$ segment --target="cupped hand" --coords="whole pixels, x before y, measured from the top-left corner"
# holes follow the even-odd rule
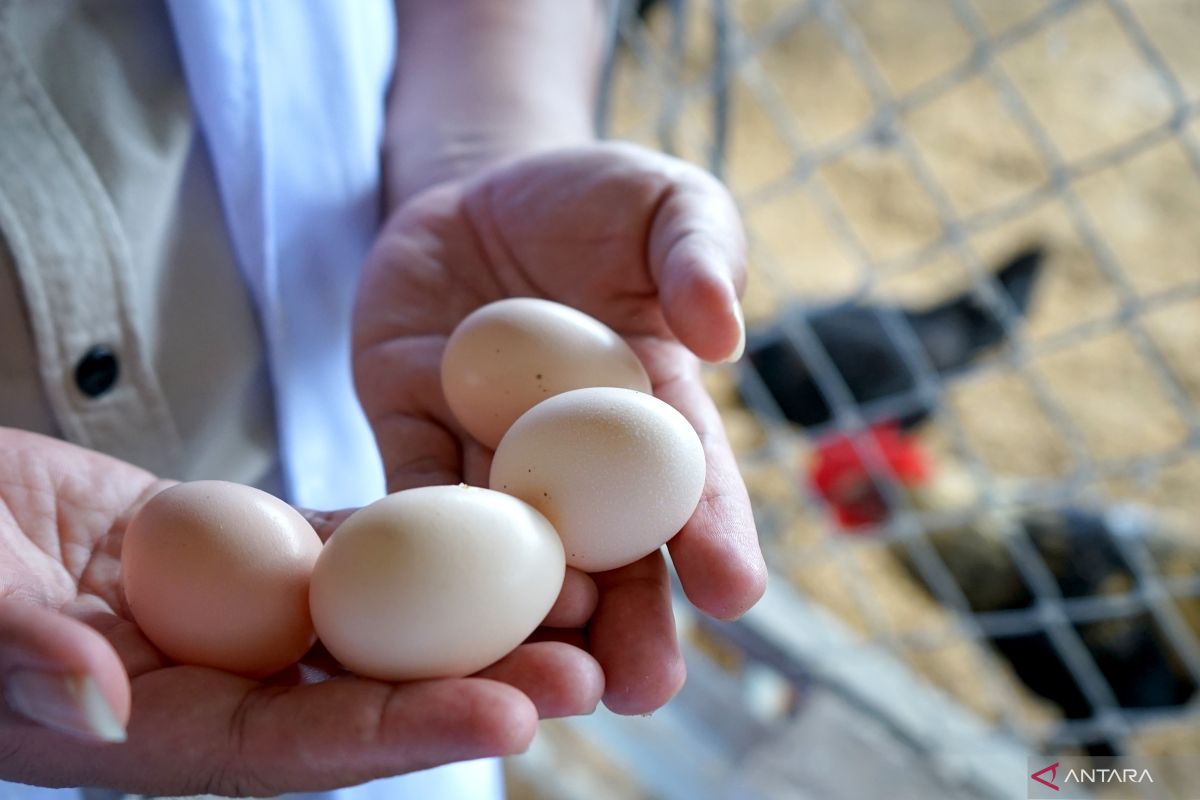
[[[515,296],[542,297],[573,306],[608,324],[628,341],[645,365],[657,396],[675,406],[692,422],[704,445],[708,468],[703,497],[693,517],[667,545],[687,597],[703,611],[720,618],[735,618],[762,596],[766,575],[747,496],[717,412],[700,381],[699,361],[738,358],[745,341],[738,297],[744,281],[744,241],[737,213],[726,191],[714,178],[686,163],[629,145],[597,144],[524,158],[469,179],[432,188],[403,204],[386,224],[365,267],[355,315],[354,358],[356,385],[384,459],[389,490],[462,481],[486,486],[491,452],[470,438],[449,413],[439,382],[440,360],[448,335],[467,314],[490,301]],[[592,576],[600,596],[588,628],[556,635],[592,652],[605,672],[607,706],[622,713],[643,713],[664,704],[682,685],[685,673],[675,636],[665,562],[658,552],[632,565]],[[571,580],[581,584],[587,577],[572,572]]]
[[[599,701],[603,677],[592,660],[558,641],[524,646],[474,678],[391,684],[346,675],[318,646],[299,666],[267,681],[251,680],[214,669],[173,665],[143,636],[130,616],[120,588],[120,547],[125,526],[138,506],[168,483],[126,463],[42,436],[0,428],[0,680],[6,701],[0,711],[0,779],[50,786],[98,786],[152,794],[263,795],[334,788],[449,762],[518,752],[528,745],[539,717],[588,711]],[[553,613],[561,624],[576,624],[591,611],[586,590],[565,593]],[[324,538],[348,512],[307,515]]]

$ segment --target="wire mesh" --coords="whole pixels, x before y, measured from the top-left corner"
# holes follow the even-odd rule
[[[1200,236],[1187,229],[1188,209],[1200,208],[1200,63],[1178,42],[1200,34],[1200,13],[1183,2],[1169,10],[1155,0],[949,0],[897,5],[873,0],[672,0],[661,3],[618,3],[613,22],[620,35],[607,76],[602,128],[700,162],[728,180],[748,225],[757,306],[746,310],[760,325],[772,324],[810,371],[832,412],[828,423],[802,431],[788,424],[776,398],[752,369],[714,379],[752,488],[772,569],[793,577],[822,564],[835,582],[797,581],[815,600],[832,603],[859,628],[907,659],[960,698],[982,690],[987,699],[975,703],[995,724],[1046,750],[1103,745],[1120,754],[1161,751],[1164,730],[1178,747],[1200,747],[1195,701],[1136,707],[1120,700],[1083,631],[1087,626],[1145,619],[1159,631],[1180,678],[1200,686],[1200,508],[1191,499],[1200,493],[1200,376],[1187,360],[1199,347]],[[825,299],[879,300],[939,262],[953,264],[968,291],[1004,331],[1004,345],[950,377],[939,370],[905,316],[880,314],[879,321],[911,378],[910,388],[859,404],[810,318],[787,310],[814,304],[811,273],[833,275]],[[1131,580],[1077,597],[1062,590],[1062,564],[1050,564],[1030,533],[1029,513],[1098,509]],[[874,537],[844,535],[831,516],[827,499],[810,489],[797,471],[821,437],[845,433],[891,512]],[[974,488],[971,501],[939,508],[917,503],[868,430],[873,421],[932,406],[937,410],[921,431]],[[1026,313],[992,275],[996,254],[1027,242],[1031,230],[1048,247],[1050,274],[1059,262],[1087,263],[1102,306],[1040,325],[1038,308],[1055,317],[1052,301],[1069,296],[1075,272],[1058,279],[1060,290]],[[983,524],[1004,529],[999,541],[1032,599],[1026,606],[979,611],[938,543],[953,535],[970,538]],[[996,641],[1043,633],[1088,705],[1070,718],[1040,702],[992,653]],[[1106,436],[1131,446],[1106,446],[1069,385],[1079,371],[1061,369],[1071,361],[1117,372],[1157,404],[1120,406],[1125,416],[1169,429],[1169,435],[1146,435],[1141,426],[1110,418]],[[997,437],[979,436],[979,421],[1005,400],[987,396],[1001,382],[1028,400],[1030,428],[1006,431],[1031,446],[1034,469],[1012,471],[991,452]],[[891,581],[908,593],[927,592],[947,614],[900,626],[863,557],[872,551],[909,562],[917,581]],[[992,114],[981,122],[1006,133],[963,157],[937,120],[963,111],[956,103]],[[878,204],[928,209],[928,222],[894,237],[906,246],[881,245]],[[993,203],[971,188],[977,174],[984,183],[1018,140],[1024,156],[1009,166],[1018,175]],[[1126,534],[1131,510],[1141,526],[1181,529],[1179,563],[1163,563],[1152,537]],[[948,648],[965,642],[970,690],[929,666]],[[1090,91],[1096,108],[1129,107],[1127,113],[1061,114],[1064,97]],[[855,158],[886,165],[859,182],[859,192],[847,192],[844,165]],[[1162,204],[1129,222],[1096,200],[1099,185],[1127,212],[1156,201]],[[1148,236],[1183,242],[1163,256],[1129,251]],[[821,232],[812,250],[778,233],[788,226]],[[1058,443],[1053,465],[1036,463],[1039,430]],[[1091,48],[1110,64],[1079,84]],[[860,111],[851,125],[828,122],[842,101]],[[1137,176],[1147,160],[1169,164],[1146,179]],[[774,475],[775,489],[755,493],[757,475]]]

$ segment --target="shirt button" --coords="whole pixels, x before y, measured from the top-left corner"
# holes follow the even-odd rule
[[[119,363],[117,357],[108,347],[97,345],[89,349],[77,364],[74,373],[75,382],[82,393],[91,398],[99,397],[109,391],[116,382],[119,374]]]

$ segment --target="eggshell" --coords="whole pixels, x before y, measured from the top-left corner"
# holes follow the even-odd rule
[[[154,496],[132,517],[124,535],[121,554],[125,597],[136,623],[149,640],[170,658],[183,663],[212,667],[251,676],[272,675],[299,660],[315,641],[307,599],[310,573],[323,545],[311,525],[291,506],[267,493],[248,486],[220,481],[198,481],[175,485]]]
[[[562,545],[551,525],[539,512],[515,498],[485,489],[461,485],[416,488],[392,494],[354,513],[332,534],[314,569],[310,600],[313,619],[321,641],[344,666],[362,675],[384,680],[405,680],[469,675],[496,661],[520,644],[542,621],[560,593],[565,571]]]
[[[706,469],[702,444],[691,425],[675,408],[648,394],[617,388],[586,388],[563,393],[533,407],[513,424],[495,452],[490,475],[490,486],[526,501],[544,514],[562,537],[568,565],[591,573],[626,565],[654,551],[679,531],[692,514],[702,494]]]
[[[604,386],[623,387],[649,393],[652,386],[643,366],[624,340],[604,324],[569,306],[536,298],[509,298],[481,307],[464,319],[448,339],[442,362],[442,387],[449,406],[458,422],[478,441],[494,449],[513,422],[536,403],[563,392],[584,387]]]

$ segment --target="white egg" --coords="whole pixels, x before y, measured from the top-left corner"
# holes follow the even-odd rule
[[[540,624],[561,591],[565,570],[563,548],[552,526],[539,512],[516,498],[486,489],[461,485],[417,488],[392,494],[354,513],[331,535],[315,565],[310,586],[310,604],[317,635],[334,657],[355,673],[385,681],[467,676],[496,661],[516,647]]]
[[[650,393],[651,382],[637,356],[617,333],[593,318],[569,306],[536,298],[510,298],[483,306],[462,320],[449,339],[443,356],[441,378],[446,400],[456,419],[476,440],[493,449],[519,415],[547,398],[572,389],[597,386],[623,387]]]
[[[490,473],[490,487],[522,499],[542,512],[562,537],[568,564],[591,573],[628,564],[654,551],[678,532],[695,510],[703,491],[706,468],[702,444],[689,422],[673,407],[650,395],[628,389],[588,388],[563,393],[534,406],[514,423],[497,448]]]

